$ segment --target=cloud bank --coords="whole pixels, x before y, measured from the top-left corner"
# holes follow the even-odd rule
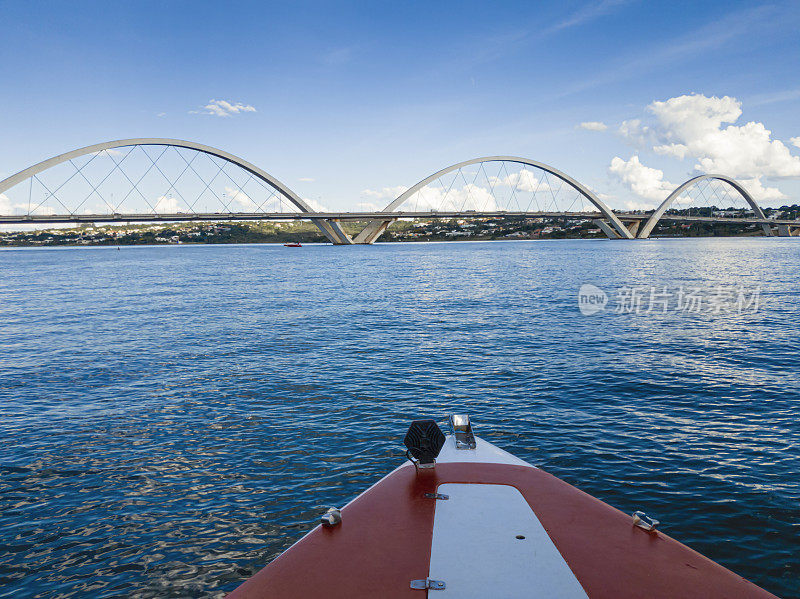
[[[693,169],[701,173],[723,174],[738,179],[758,201],[780,200],[786,197],[778,188],[765,186],[763,178],[783,178],[800,176],[800,156],[793,155],[787,145],[772,137],[772,132],[761,122],[750,121],[743,124],[736,124],[742,114],[742,103],[734,97],[726,96],[721,97],[690,94],[651,103],[647,108],[648,122],[637,119],[622,121],[617,133],[631,145],[680,161],[693,160]],[[608,169],[632,190],[638,196],[649,200],[664,199],[674,186],[663,179],[663,171],[645,166],[636,155],[627,160],[615,156]],[[791,143],[797,146],[798,138],[792,138]]]
[[[640,161],[638,156],[634,155],[627,162],[619,157],[613,158],[609,170],[631,189],[637,196],[655,202],[659,202],[665,199],[677,185],[665,180],[663,171],[643,165]]]

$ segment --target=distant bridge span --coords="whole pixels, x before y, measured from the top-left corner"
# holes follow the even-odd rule
[[[631,233],[608,206],[603,202],[590,190],[571,177],[549,165],[529,159],[513,156],[490,156],[476,158],[451,165],[429,176],[410,188],[399,196],[384,208],[383,213],[392,213],[400,206],[425,186],[449,173],[470,165],[492,162],[508,162],[531,166],[553,175],[573,188],[598,208],[601,216],[609,220],[612,228],[617,236],[629,239],[634,238]],[[356,238],[356,243],[374,243],[394,219],[373,219]]]
[[[456,163],[426,177],[393,200],[382,211],[339,212],[315,210],[290,188],[265,171],[239,157],[219,149],[190,141],[161,138],[138,138],[105,142],[77,149],[40,162],[0,182],[0,194],[54,167],[80,157],[120,148],[139,146],[164,146],[185,149],[215,157],[242,169],[288,200],[296,211],[289,212],[257,211],[220,212],[190,211],[137,212],[79,213],[75,210],[66,214],[38,213],[29,209],[27,214],[0,214],[0,224],[33,224],[155,222],[286,220],[307,220],[313,222],[333,244],[370,244],[375,242],[391,223],[399,219],[430,218],[446,219],[499,218],[505,217],[591,219],[611,238],[647,238],[660,221],[668,221],[760,225],[767,236],[774,236],[773,227],[780,236],[790,236],[800,228],[800,221],[768,219],[761,208],[743,186],[730,177],[718,174],[705,174],[690,179],[674,190],[655,210],[648,213],[612,211],[594,192],[568,175],[544,163],[516,156],[487,156]],[[548,210],[402,210],[403,204],[430,184],[456,171],[463,176],[461,168],[498,162],[528,166],[555,177],[594,207],[594,211]],[[668,212],[674,202],[691,187],[702,181],[722,181],[735,190],[749,205],[753,215],[743,217],[682,215]],[[366,227],[353,239],[341,228],[340,221],[367,221]],[[82,170],[73,164],[79,174]],[[115,169],[121,166],[115,161]]]
[[[317,220],[356,221],[382,220],[386,213],[382,212],[288,212],[166,213],[150,214],[138,213],[43,215],[0,215],[0,224],[133,223],[169,222],[236,221],[313,221]],[[476,219],[499,218],[536,218],[597,220],[606,216],[600,212],[505,211],[400,211],[392,213],[392,219]],[[675,222],[764,225],[800,227],[800,220],[773,219],[765,217],[718,217],[665,214],[659,220]],[[624,222],[645,222],[652,218],[652,213],[614,212],[615,216]]]
[[[769,222],[760,206],[743,186],[733,179],[724,175],[716,174],[703,174],[690,179],[679,186],[657,207],[638,234],[638,238],[648,238],[652,230],[655,226],[664,216],[665,211],[670,207],[683,192],[692,186],[706,180],[717,180],[725,182],[732,187],[743,197],[753,210],[755,216],[763,221],[761,223],[766,236],[773,236]]]
[[[64,153],[43,161],[13,175],[0,182],[0,195],[20,183],[58,165],[83,156],[113,149],[134,146],[168,146],[189,149],[220,158],[245,170],[283,195],[302,212],[312,212],[311,207],[292,190],[267,172],[241,158],[220,149],[190,141],[164,138],[132,138],[95,144]],[[311,219],[328,239],[335,243],[342,243],[347,236],[337,223],[316,219]],[[61,218],[51,222],[87,222]]]

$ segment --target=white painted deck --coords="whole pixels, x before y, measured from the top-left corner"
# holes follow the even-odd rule
[[[439,591],[429,591],[429,597],[486,598],[494,599],[517,598],[566,599],[587,599],[587,595],[524,498],[516,488],[506,485],[449,483],[438,486],[438,492],[449,495],[449,500],[437,500],[436,505],[429,578],[446,582],[446,589]]]
[[[456,449],[455,444],[455,437],[452,435],[447,435],[445,443],[439,455],[436,459],[436,463],[457,462],[488,463],[505,464],[533,467],[528,463],[482,439],[476,436],[476,448],[472,450]]]

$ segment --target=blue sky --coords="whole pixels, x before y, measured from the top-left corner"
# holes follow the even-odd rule
[[[221,147],[264,168],[303,195],[332,208],[353,210],[365,191],[409,185],[444,166],[479,155],[516,154],[554,165],[607,196],[614,207],[642,205],[707,166],[737,171],[726,173],[750,181],[771,204],[800,200],[800,3],[600,1],[541,3],[333,3],[197,2],[0,2],[0,19],[5,25],[0,50],[0,76],[5,83],[0,94],[0,175],[6,176],[56,153],[96,142],[129,137],[176,137]],[[226,108],[207,109],[213,99],[246,108],[223,117]]]

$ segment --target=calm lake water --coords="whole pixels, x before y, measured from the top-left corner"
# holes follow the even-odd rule
[[[402,438],[410,419],[431,416],[443,422],[449,412],[469,412],[478,434],[628,513],[640,508],[663,522],[660,529],[777,594],[800,598],[800,239],[740,239],[653,240],[645,242],[559,241],[378,245],[373,247],[177,246],[0,251],[0,597],[175,597],[224,595],[304,534],[328,505],[342,505],[403,460]],[[699,287],[710,305],[713,289],[760,289],[758,310],[661,310],[616,313],[619,289],[636,286],[670,292]],[[591,317],[580,314],[576,294],[584,282],[608,292],[608,309]]]

